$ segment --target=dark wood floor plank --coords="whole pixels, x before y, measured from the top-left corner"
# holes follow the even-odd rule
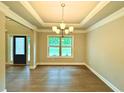
[[[6,81],[7,91],[12,92],[96,92],[94,91],[101,92],[111,92],[112,90],[98,78],[89,70],[88,69],[87,67],[83,66],[39,66],[34,70],[29,70],[29,67],[27,66],[6,66]]]

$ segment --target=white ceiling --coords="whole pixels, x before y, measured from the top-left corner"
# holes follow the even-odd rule
[[[72,1],[68,2],[70,1],[66,2],[68,1],[64,2],[66,6],[65,5],[64,12],[64,21],[68,23],[80,23],[89,13],[98,3],[98,1],[92,1],[94,2],[88,1],[83,1],[73,2],[75,1],[71,2]],[[61,2],[54,1],[48,2],[49,1],[43,2],[39,1],[35,2],[34,1],[30,2],[30,3],[34,9],[35,9],[38,14],[42,19],[44,22],[49,23],[56,23],[61,22],[61,20],[62,16],[61,18],[62,13]]]
[[[103,1],[105,2],[101,1],[67,1],[63,2],[66,4],[64,15],[64,21],[65,21],[67,25],[71,25],[75,27],[75,28],[82,29],[86,29],[88,28],[99,21],[115,12],[120,9],[124,7],[124,1]],[[6,5],[11,10],[18,15],[30,23],[35,26],[39,29],[46,28],[50,27],[50,29],[52,25],[59,25],[58,22],[61,22],[61,5],[60,7],[61,2],[57,1],[22,1],[24,2],[16,1],[2,1],[2,3]]]

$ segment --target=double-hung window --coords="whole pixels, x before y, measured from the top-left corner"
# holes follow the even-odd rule
[[[68,58],[73,56],[73,37],[71,36],[63,36],[65,37],[57,36],[48,36],[48,57],[64,57]]]

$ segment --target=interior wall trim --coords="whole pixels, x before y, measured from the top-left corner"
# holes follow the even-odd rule
[[[100,11],[108,4],[111,2],[109,1],[100,1],[96,6],[85,18],[86,19],[83,19],[80,23],[81,26],[85,25],[88,21],[92,18]]]
[[[7,62],[6,65],[15,65],[13,63],[9,62]]]
[[[6,16],[20,23],[21,24],[22,24],[27,27],[35,30],[36,28],[37,30],[37,27],[33,25],[18,15],[14,12],[7,6],[4,4],[4,3],[0,2],[0,11],[2,11],[5,15]]]
[[[37,62],[37,65],[83,65],[85,63],[83,62],[69,62],[71,63],[67,62],[69,63],[65,62],[59,62],[61,63],[53,62]]]
[[[45,23],[44,22],[34,9],[28,1],[20,1],[20,5],[21,3],[29,13],[38,21],[41,25]]]
[[[30,69],[34,69],[38,66],[35,65],[34,66],[30,66]]]
[[[121,90],[120,90],[114,85],[109,81],[106,79],[96,71],[88,65],[85,63],[83,64],[93,73],[100,79],[107,85],[115,92],[121,92]]]
[[[53,32],[50,28],[48,29],[37,29],[37,32],[49,33],[53,33]],[[87,33],[87,31],[86,30],[78,29],[73,32],[74,33]]]
[[[122,8],[120,9],[109,16],[108,16],[105,18],[101,20],[87,29],[87,33],[93,31],[98,28],[104,25],[117,19],[123,16],[124,16],[124,8]]]
[[[7,29],[0,29],[0,31],[8,32],[7,31]]]
[[[7,92],[7,89],[5,89],[1,92]]]

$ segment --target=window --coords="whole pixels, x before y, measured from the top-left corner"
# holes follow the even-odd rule
[[[72,36],[63,36],[65,37],[57,36],[48,36],[48,57],[72,57],[73,50],[72,49],[73,43],[72,45],[73,40]]]

